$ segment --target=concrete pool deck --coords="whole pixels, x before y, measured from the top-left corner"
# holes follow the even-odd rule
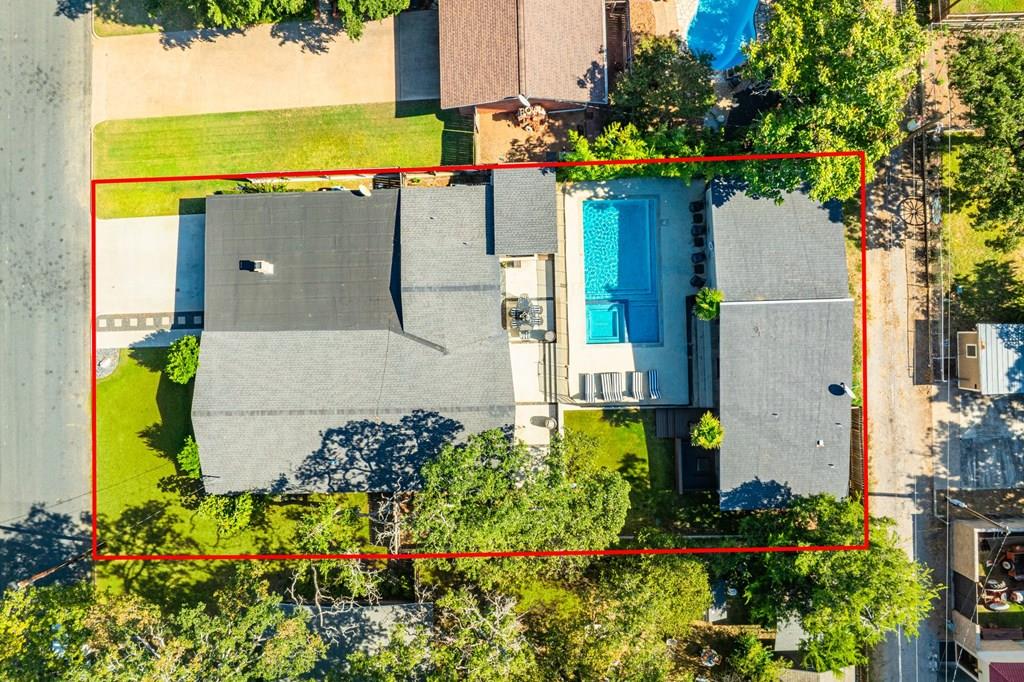
[[[566,284],[565,356],[559,362],[567,367],[569,399],[579,402],[582,398],[580,375],[586,373],[642,371],[653,369],[658,371],[661,399],[638,401],[625,394],[620,405],[687,405],[690,398],[687,347],[688,328],[685,303],[686,297],[696,292],[689,282],[693,272],[690,255],[693,250],[690,232],[692,223],[688,204],[703,197],[703,183],[699,182],[688,186],[677,180],[665,178],[637,178],[563,184],[565,278]],[[656,246],[654,257],[658,305],[661,330],[660,342],[639,344],[623,343],[587,344],[582,208],[584,200],[642,198],[651,198],[656,204],[653,242]],[[607,406],[613,403],[600,401],[593,405]]]

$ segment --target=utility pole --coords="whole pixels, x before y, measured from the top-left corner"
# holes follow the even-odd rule
[[[91,556],[92,548],[89,548],[53,566],[38,572],[26,578],[19,581],[13,581],[7,585],[9,588],[15,590],[22,590],[32,585],[36,582],[46,577],[87,557]],[[102,546],[102,542],[97,547]]]

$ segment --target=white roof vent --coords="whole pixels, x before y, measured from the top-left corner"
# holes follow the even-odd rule
[[[816,441],[816,447],[820,448],[824,447],[825,444],[823,440],[820,439]]]

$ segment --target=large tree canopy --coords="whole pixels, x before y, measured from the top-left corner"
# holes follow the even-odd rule
[[[136,596],[104,593],[85,585],[45,587],[5,592],[0,603],[0,631],[4,644],[0,649],[0,678],[21,681],[78,680],[124,682],[143,680],[205,681],[214,679],[235,682],[294,679],[308,672],[325,653],[323,642],[311,632],[301,611],[289,616],[280,607],[280,599],[269,592],[267,582],[243,569],[232,584],[215,592],[208,604],[199,604],[168,613]]]
[[[1017,33],[1005,32],[993,35],[968,35],[962,40],[949,65],[951,83],[968,109],[968,115],[972,123],[982,131],[983,137],[975,144],[965,146],[961,154],[959,171],[956,178],[956,187],[973,205],[977,212],[975,224],[979,229],[1000,229],[1002,245],[1009,247],[1024,236],[1024,99],[1020,95],[1024,86],[1024,39]]]
[[[301,15],[312,8],[312,0],[146,0],[148,10],[152,16],[188,14],[199,24],[204,26],[233,29],[278,21]],[[337,0],[338,11],[344,28],[350,38],[357,39],[361,36],[365,22],[379,20],[392,16],[409,7],[409,0]]]
[[[471,437],[465,444],[446,446],[436,459],[423,467],[424,489],[415,496],[411,532],[421,552],[537,551],[575,549],[603,549],[616,542],[629,506],[629,485],[619,473],[597,467],[585,457],[578,436],[554,439],[548,451],[539,455],[498,429]],[[563,557],[545,561],[513,562],[503,559],[458,559],[449,565],[467,578],[490,588],[507,576],[521,582],[527,574],[558,573],[586,565],[587,559],[580,557]]]
[[[750,44],[745,72],[756,81],[763,81],[782,98],[778,108],[763,114],[749,132],[747,142],[758,153],[862,150],[866,153],[868,181],[873,177],[873,166],[901,141],[902,108],[915,81],[915,68],[925,49],[925,36],[911,13],[896,15],[879,0],[774,0],[766,37]],[[807,179],[812,183],[812,195],[819,200],[852,198],[859,190],[859,164],[853,158],[828,158],[805,164],[771,167],[765,177],[747,173],[756,189],[767,192],[794,188]]]
[[[630,69],[620,78],[611,94],[611,102],[616,116],[646,132],[700,122],[716,100],[712,84],[712,71],[707,56],[697,57],[681,47],[679,39],[674,36],[647,36],[638,42]]]
[[[743,554],[726,559],[726,577],[743,590],[753,618],[768,628],[783,620],[798,617],[808,636],[802,647],[806,662],[819,671],[837,671],[848,665],[865,663],[864,648],[874,646],[899,627],[913,637],[920,621],[925,618],[937,593],[926,567],[911,560],[900,546],[890,519],[872,519],[870,525],[870,547],[866,550]],[[854,545],[863,542],[863,506],[855,500],[841,500],[826,495],[797,499],[788,509],[749,516],[741,524],[741,532],[753,546]]]

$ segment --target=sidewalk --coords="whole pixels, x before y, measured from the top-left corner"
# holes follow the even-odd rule
[[[354,42],[332,27],[314,23],[263,25],[241,32],[195,31],[160,34],[146,34],[93,39],[93,125],[103,120],[369,103],[439,98],[439,81],[437,12],[433,11],[405,12],[396,18],[367,24],[361,40]]]

